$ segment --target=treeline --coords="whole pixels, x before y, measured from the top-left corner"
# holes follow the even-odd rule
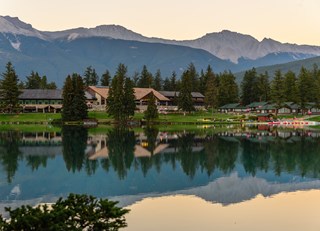
[[[238,85],[234,74],[229,71],[217,74],[210,65],[204,70],[197,71],[193,63],[190,63],[186,69],[179,77],[174,71],[170,77],[162,77],[160,69],[155,73],[151,73],[145,64],[140,72],[136,72],[130,77],[127,72],[127,68],[124,64],[120,64],[113,78],[108,69],[100,77],[92,66],[88,66],[85,70],[82,76],[79,74],[74,74],[81,77],[84,87],[89,86],[108,86],[112,88],[112,83],[116,84],[115,78],[118,78],[120,73],[122,79],[127,82],[130,87],[152,88],[158,91],[180,91],[180,99],[177,99],[179,108],[189,112],[194,110],[191,94],[191,92],[201,92],[205,97],[205,104],[207,108],[217,108],[229,103],[240,103],[244,105],[259,101],[266,101],[274,103],[277,107],[281,107],[284,102],[292,102],[300,105],[303,109],[308,102],[313,102],[320,107],[320,71],[315,64],[312,71],[302,67],[298,75],[291,71],[283,73],[279,70],[273,73],[273,79],[270,81],[269,73],[258,74],[254,68],[245,72],[242,82]],[[17,106],[16,101],[22,89],[56,89],[56,84],[53,82],[48,82],[46,76],[41,76],[36,72],[32,71],[25,82],[20,82],[10,61],[6,66],[6,71],[2,74],[2,78],[0,82],[2,100],[11,111]],[[130,111],[129,115],[133,114]]]
[[[217,108],[229,103],[239,103],[242,105],[247,105],[253,102],[265,101],[274,103],[278,107],[283,106],[284,102],[293,102],[304,108],[308,102],[312,102],[320,107],[320,70],[316,64],[311,71],[303,67],[297,75],[291,71],[284,73],[278,70],[274,73],[266,73],[258,74],[255,68],[246,71],[240,84],[237,84],[235,76],[232,72],[228,71],[216,74],[210,65],[204,70],[197,71],[193,63],[190,63],[185,71],[178,77],[174,71],[170,77],[162,77],[160,69],[153,74],[148,69],[145,64],[140,72],[135,72],[130,78],[134,87],[148,88],[150,87],[158,91],[186,91],[187,95],[190,92],[201,92],[205,97],[205,105],[209,108]],[[100,78],[93,67],[89,66],[84,73],[84,84],[87,86],[93,85],[110,86],[112,81],[112,77],[107,69]]]
[[[244,106],[252,102],[263,101],[273,102],[279,109],[285,102],[292,102],[297,104],[304,109],[308,102],[314,102],[319,108],[320,104],[320,71],[315,64],[312,70],[307,70],[306,68],[302,67],[298,75],[291,71],[284,73],[279,70],[275,71],[272,81],[269,81],[269,73],[258,74],[254,68],[245,72],[243,79],[240,86],[242,94],[241,93],[240,101]]]

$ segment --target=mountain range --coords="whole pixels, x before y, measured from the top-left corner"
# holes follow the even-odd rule
[[[93,66],[100,75],[107,69],[113,73],[120,62],[127,65],[130,74],[140,70],[144,64],[153,74],[157,69],[161,70],[163,76],[169,76],[174,70],[179,75],[192,61],[198,70],[204,69],[210,64],[215,72],[230,70],[234,72],[240,72],[253,67],[276,65],[320,56],[320,47],[316,46],[282,43],[266,38],[260,41],[251,36],[225,30],[220,32],[207,34],[198,39],[181,41],[158,38],[149,38],[120,26],[114,25],[103,25],[92,28],[77,28],[68,30],[53,32],[39,31],[16,17],[0,16],[0,68],[4,69],[5,64],[9,61],[13,63],[19,76],[22,80],[33,71],[37,71],[42,75],[46,75],[50,81],[55,81],[60,87],[66,76],[74,72],[82,74],[87,66]]]

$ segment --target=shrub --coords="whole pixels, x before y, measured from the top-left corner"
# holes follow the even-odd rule
[[[35,207],[25,206],[12,210],[11,208],[6,208],[7,213],[8,211],[11,219],[5,220],[0,216],[0,231],[15,230],[80,230],[109,230],[115,231],[127,226],[124,216],[129,210],[116,207],[117,202],[106,200],[108,199],[97,199],[92,196],[84,195],[70,194],[66,200],[61,198],[49,208],[46,204]]]

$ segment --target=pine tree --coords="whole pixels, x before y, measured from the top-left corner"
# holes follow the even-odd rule
[[[220,106],[231,103],[234,103],[239,101],[238,96],[238,86],[235,81],[235,77],[230,71],[228,72],[226,71],[219,75],[219,77],[217,83],[219,89],[218,100]]]
[[[14,68],[11,62],[8,62],[6,66],[6,71],[1,75],[2,79],[0,83],[0,93],[1,101],[1,106],[4,110],[10,112],[8,113],[12,113],[16,111],[19,111],[19,96],[22,92],[19,89],[19,85],[18,87],[19,81],[18,76],[17,76]]]
[[[252,68],[252,69],[245,72],[244,77],[241,83],[241,101],[243,105],[247,105],[253,102],[261,100],[259,98],[258,90],[257,85],[258,87],[257,80],[257,74],[255,68]]]
[[[53,82],[48,83],[47,81],[47,77],[46,76],[42,76],[42,77],[36,72],[32,71],[30,75],[28,77],[27,75],[27,80],[25,86],[26,89],[55,89],[57,88],[55,83]]]
[[[205,100],[205,105],[212,108],[212,110],[218,106],[218,87],[217,80],[210,66],[208,66],[207,71],[203,76],[206,80],[206,88],[204,93],[205,97],[204,102]]]
[[[135,93],[133,87],[133,81],[129,78],[128,77],[125,79],[124,92],[124,111],[125,119],[126,121],[129,117],[134,115],[135,107],[136,109],[135,97]]]
[[[101,86],[109,86],[111,77],[110,74],[109,70],[107,70],[102,74],[100,82]]]
[[[199,76],[193,63],[190,63],[187,70],[188,70],[189,75],[191,79],[192,84],[192,88],[191,91],[194,92],[199,92],[200,88],[200,85]]]
[[[68,75],[65,81],[63,88],[63,101],[62,120],[66,122],[67,121],[79,121],[87,118],[88,116],[88,111],[86,103],[86,99],[85,94],[83,80],[81,76],[75,73],[72,76]]]
[[[74,112],[73,110],[74,116],[74,120],[82,120],[87,118],[88,116],[88,109],[87,107],[85,93],[83,80],[81,76],[77,74],[73,74],[72,79],[74,86],[74,95],[73,102]]]
[[[72,76],[68,75],[64,83],[62,97],[63,95],[63,102],[62,100],[63,108],[63,109],[61,113],[63,122],[64,121],[70,121],[70,117],[71,119],[73,115],[72,109],[73,110],[72,106],[73,98],[73,94],[74,90],[71,77]]]
[[[316,90],[315,86],[316,86],[314,83],[311,72],[309,72],[306,68],[302,67],[299,74],[297,83],[298,85],[299,104],[302,109],[305,109],[307,105],[308,102],[312,102],[315,98],[315,94],[316,94],[315,90]]]
[[[162,84],[161,71],[158,69],[155,75],[155,76],[152,87],[154,87],[152,88],[158,91],[162,90]]]
[[[182,74],[181,86],[178,101],[178,109],[180,109],[184,111],[185,112],[190,112],[195,110],[194,105],[193,107],[192,92],[192,82],[193,84],[192,78],[192,74],[191,76],[188,70]]]
[[[284,90],[285,100],[288,102],[298,103],[298,94],[297,79],[295,73],[291,71],[289,71],[285,74],[284,79]]]
[[[26,89],[40,89],[41,78],[38,73],[39,72],[35,72],[33,70],[29,76],[27,76],[27,80],[25,85]]]
[[[144,113],[144,117],[147,121],[148,123],[154,119],[158,118],[158,111],[156,103],[156,99],[153,93],[151,92],[149,95],[148,106],[147,104],[147,109]]]
[[[109,95],[107,99],[107,113],[112,116],[113,116],[115,120],[121,123],[127,120],[130,116],[134,115],[135,103],[135,99],[133,87],[133,83],[127,76],[126,78],[127,72],[127,67],[123,64],[119,64],[118,68],[114,77],[112,81],[110,90],[109,91]]]
[[[144,65],[142,70],[140,76],[138,83],[138,87],[145,88],[150,88],[152,85],[153,81],[153,77],[152,75],[148,70],[146,66],[147,65]]]
[[[176,72],[173,71],[171,77],[170,76],[170,81],[169,90],[167,91],[177,91],[178,88],[177,83],[177,77]]]
[[[285,94],[284,83],[284,78],[280,70],[277,70],[275,73],[274,79],[272,80],[271,85],[270,91],[271,95],[271,101],[275,104],[278,109],[282,107],[284,102],[285,102],[285,97],[284,92]]]
[[[86,68],[84,75],[84,82],[85,86],[94,86],[98,85],[99,79],[99,77],[95,70],[92,66],[90,66]]]
[[[163,90],[166,91],[170,91],[171,90],[170,79],[167,77],[166,77],[163,82]]]
[[[204,96],[207,88],[208,76],[203,72],[205,71],[201,70],[199,81],[199,88],[200,94],[201,92]],[[211,67],[210,64],[207,68],[207,73],[210,72],[214,73],[213,72]]]
[[[259,98],[259,101],[263,101],[265,102],[269,101],[270,97],[270,89],[269,76],[267,72],[263,73],[265,74],[260,74],[258,77],[257,81],[258,87],[257,85],[258,90],[257,90]]]

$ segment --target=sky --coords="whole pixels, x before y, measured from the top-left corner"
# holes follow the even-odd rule
[[[159,1],[141,0],[53,0],[0,0],[0,16],[8,15],[18,17],[23,21],[32,24],[34,28],[47,31],[55,31],[80,27],[94,27],[99,25],[110,24],[121,25],[145,36],[179,40],[199,38],[207,33],[218,32],[224,29],[251,35],[261,41],[264,38],[271,38],[281,42],[314,45],[320,45],[320,32],[319,28],[320,20],[320,0],[314,0],[163,0]]]

